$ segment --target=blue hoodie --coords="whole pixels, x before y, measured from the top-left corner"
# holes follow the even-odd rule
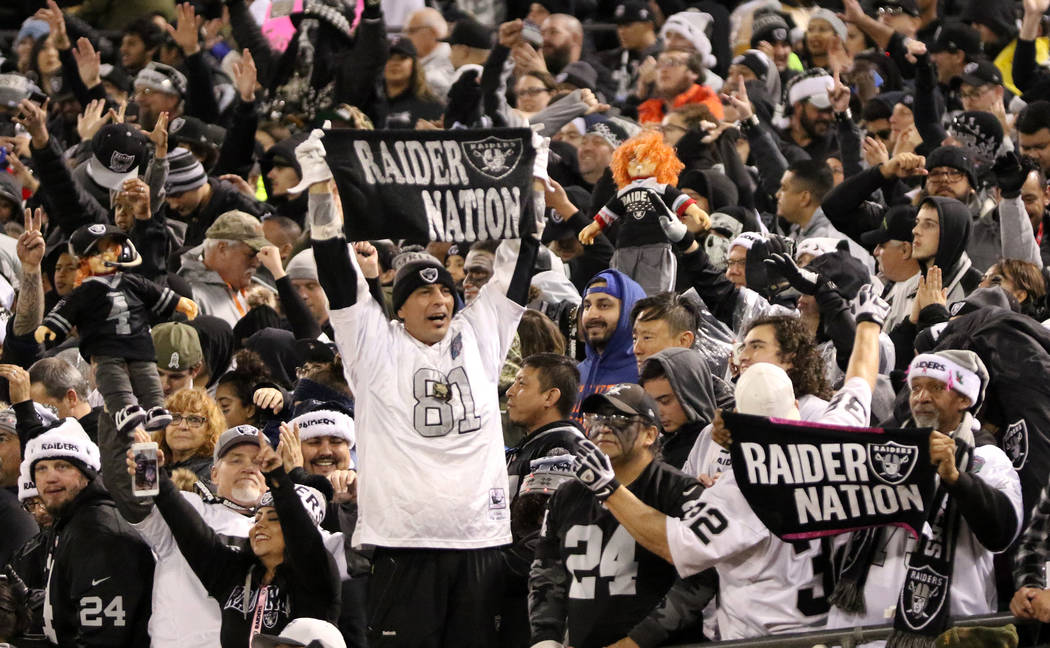
[[[603,352],[599,352],[588,343],[586,347],[586,359],[578,365],[581,378],[578,398],[574,412],[575,417],[580,403],[587,395],[603,392],[618,383],[637,383],[638,377],[637,361],[633,351],[632,330],[630,314],[635,302],[646,296],[641,286],[625,274],[616,270],[608,269],[599,273],[592,278],[584,292],[585,297],[595,282],[604,281],[607,286],[595,288],[595,292],[602,292],[621,300],[619,321]]]

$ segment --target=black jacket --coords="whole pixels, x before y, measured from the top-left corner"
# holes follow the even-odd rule
[[[53,642],[62,647],[120,647],[137,648],[149,645],[148,623],[151,612],[151,597],[155,563],[150,548],[124,519],[120,517],[110,496],[96,478],[75,497],[57,517],[48,536],[49,560],[52,564],[44,607],[51,610],[51,624],[45,623],[45,633],[51,628]]]
[[[573,453],[578,442],[584,438],[582,430],[575,422],[565,420],[551,423],[540,428],[524,437],[516,446],[507,450],[507,461],[510,484],[511,501],[515,498],[525,477],[531,472],[530,465],[533,460],[559,453],[557,449],[563,449],[569,454]]]
[[[266,474],[286,544],[284,563],[278,566],[273,580],[269,585],[262,625],[262,633],[277,635],[293,618],[304,617],[318,618],[336,623],[340,612],[340,582],[335,563],[325,547],[320,533],[300,501],[293,484],[282,467]],[[207,591],[222,607],[221,644],[223,648],[244,648],[249,639],[255,607],[259,599],[265,569],[252,551],[240,551],[227,545],[200,517],[179,493],[170,479],[162,476],[159,495],[155,499],[156,506],[168,524],[181,552]]]

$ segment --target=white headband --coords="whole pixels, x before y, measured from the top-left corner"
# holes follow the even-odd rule
[[[942,355],[926,353],[916,356],[909,365],[907,377],[909,389],[915,377],[929,377],[945,383],[947,387],[969,398],[971,405],[979,403],[981,390],[981,378],[971,370],[965,368]]]
[[[834,87],[834,79],[830,76],[822,75],[800,80],[789,89],[788,104],[791,105],[808,98],[822,94],[828,94]]]
[[[305,440],[325,436],[331,436],[344,439],[352,449],[356,442],[354,421],[349,416],[342,412],[331,410],[317,410],[302,414],[291,421],[293,425],[298,423],[300,439]]]

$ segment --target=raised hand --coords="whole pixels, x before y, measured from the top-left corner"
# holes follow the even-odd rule
[[[581,243],[585,245],[591,245],[601,230],[599,225],[593,221],[582,229],[578,235],[578,238]]]
[[[165,28],[186,56],[190,56],[199,52],[201,48],[199,43],[200,29],[204,21],[202,17],[197,15],[192,4],[187,2],[176,6],[176,27],[165,23]]]
[[[280,390],[273,388],[264,387],[257,390],[253,396],[253,403],[259,408],[272,410],[275,414],[280,412],[284,406],[284,397]]]
[[[168,124],[169,116],[168,112],[162,112],[158,117],[153,130],[148,133],[148,137],[155,147],[155,158],[160,159],[164,159],[168,152]]]
[[[105,101],[100,99],[95,99],[90,102],[81,114],[77,116],[77,130],[82,141],[87,141],[91,140],[98,130],[110,120],[112,116],[112,112],[105,112]]]
[[[286,274],[278,247],[271,245],[266,245],[256,254],[260,262],[273,276],[276,281],[287,275]]]
[[[46,21],[50,29],[50,38],[54,46],[60,50],[68,50],[71,46],[67,32],[63,13],[54,0],[48,0],[46,8],[38,9],[33,18]]]
[[[117,198],[117,203],[128,209],[136,220],[149,220],[152,216],[150,205],[150,193],[149,186],[139,178],[133,178],[125,181]]]
[[[24,232],[20,235],[16,247],[16,255],[24,268],[30,268],[38,270],[45,252],[46,244],[41,232],[43,217],[43,212],[41,208],[37,208],[34,212],[27,208],[24,212]]]
[[[13,118],[15,122],[23,126],[30,135],[33,148],[42,149],[47,145],[49,137],[46,124],[48,106],[50,102],[49,97],[42,106],[27,99],[21,100],[19,104],[19,113]]]
[[[290,425],[286,422],[281,422],[280,427],[279,440],[277,452],[281,457],[285,469],[288,473],[295,468],[301,468],[304,464],[298,423]]]
[[[863,157],[870,167],[874,167],[886,163],[890,160],[888,151],[881,139],[868,136],[863,139],[862,146]]]
[[[524,23],[520,18],[516,20],[508,21],[501,24],[498,29],[498,43],[502,46],[511,49],[515,47],[520,41]]]
[[[772,268],[787,280],[791,286],[803,294],[810,295],[815,295],[827,281],[819,274],[798,266],[787,253],[770,254],[762,263]]]
[[[606,500],[620,485],[615,475],[610,459],[590,440],[583,440],[578,445],[573,464],[573,469],[577,480],[589,489],[598,500]]]
[[[872,322],[882,328],[889,314],[890,308],[889,304],[878,295],[873,284],[869,283],[862,286],[854,302],[854,312],[855,320],[858,324],[862,322]]]
[[[258,434],[259,451],[253,461],[254,464],[258,466],[261,472],[266,473],[271,472],[282,465],[281,457],[277,453],[261,430]]]
[[[250,51],[246,47],[242,52],[241,60],[233,64],[234,84],[242,101],[246,103],[250,103],[254,101],[256,87],[257,85],[257,70],[256,65]]]
[[[365,278],[370,279],[378,278],[380,271],[377,249],[370,242],[366,241],[353,243],[354,250],[357,262]]]
[[[77,64],[79,74],[84,85],[89,89],[94,87],[101,83],[100,69],[101,65],[101,57],[100,53],[96,51],[91,41],[87,37],[82,37],[78,39],[76,47],[72,51],[75,60]]]

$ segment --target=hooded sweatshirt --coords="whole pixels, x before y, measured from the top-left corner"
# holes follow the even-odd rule
[[[922,204],[933,204],[937,209],[940,226],[938,248],[932,264],[929,260],[919,262],[923,275],[933,263],[941,269],[943,287],[948,290],[948,303],[961,300],[976,288],[982,278],[980,272],[973,268],[971,260],[965,251],[970,237],[971,227],[971,215],[967,206],[958,200],[942,197],[928,197]]]
[[[641,286],[625,274],[616,270],[609,269],[598,273],[588,284],[583,297],[591,291],[604,293],[621,300],[619,317],[616,328],[602,351],[598,351],[590,343],[586,343],[586,358],[578,366],[581,377],[579,395],[572,415],[578,416],[579,405],[586,396],[595,393],[600,393],[619,383],[636,383],[638,379],[637,361],[633,349],[630,313],[636,301],[646,296]],[[603,280],[606,286],[593,288],[593,284]],[[582,317],[583,309],[579,311]]]
[[[701,430],[712,421],[716,407],[716,402],[711,375],[702,356],[691,349],[675,348],[665,349],[653,355],[646,363],[658,363],[663,369],[672,390],[687,418],[687,422],[673,432],[663,431],[661,435],[661,446],[662,460],[678,469],[682,468]]]

